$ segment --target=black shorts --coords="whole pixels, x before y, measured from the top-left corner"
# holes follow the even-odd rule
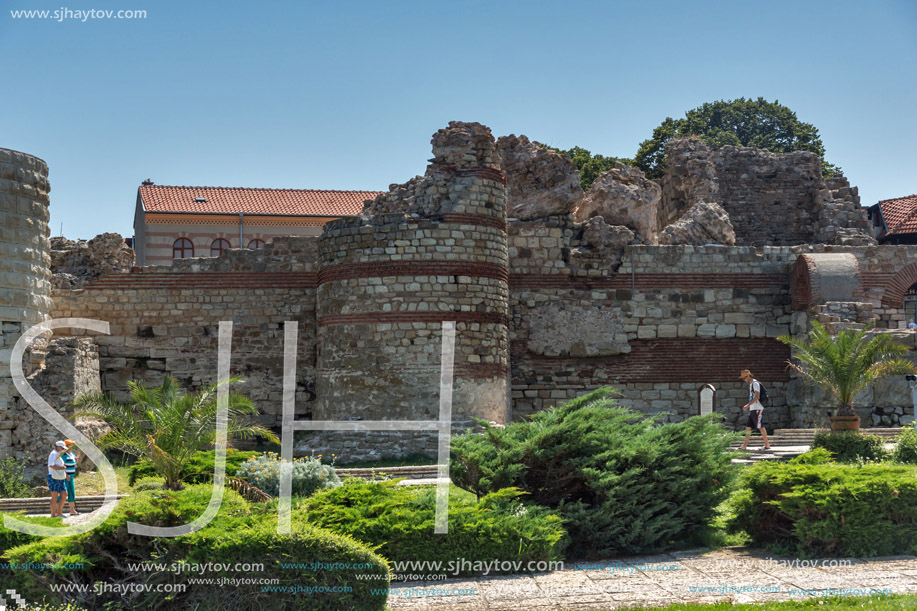
[[[749,412],[746,427],[754,429],[758,429],[762,428],[762,418],[763,410],[751,410],[750,408]]]

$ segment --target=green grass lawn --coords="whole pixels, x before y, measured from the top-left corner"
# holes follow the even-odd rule
[[[78,473],[75,479],[75,489],[77,497],[86,496],[105,495],[105,482],[99,470],[95,470],[88,472],[82,472]],[[131,488],[128,484],[128,474],[129,466],[123,465],[113,467],[117,477],[118,494],[130,494]]]

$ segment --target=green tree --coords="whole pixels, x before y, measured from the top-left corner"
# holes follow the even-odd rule
[[[890,376],[917,373],[917,369],[911,362],[899,357],[908,352],[908,348],[896,343],[889,333],[876,333],[869,339],[870,326],[859,331],[846,329],[833,338],[819,321],[813,321],[813,329],[808,340],[782,335],[777,339],[795,349],[795,356],[802,364],[789,363],[790,367],[805,378],[822,387],[837,403],[837,416],[856,416],[852,403],[856,395],[878,379]]]
[[[660,178],[665,172],[665,144],[673,138],[695,136],[712,146],[736,145],[760,148],[779,153],[798,151],[807,151],[815,153],[822,159],[823,174],[830,177],[841,170],[824,161],[825,149],[817,130],[813,125],[799,121],[795,112],[775,101],[771,103],[760,97],[756,100],[741,98],[736,100],[711,102],[686,112],[684,118],[678,119],[667,118],[654,130],[651,138],[642,142],[632,164],[640,167],[649,178]]]
[[[78,416],[98,417],[105,421],[111,430],[96,442],[103,448],[113,448],[151,463],[156,473],[165,479],[164,488],[177,490],[182,488],[182,472],[198,451],[214,449],[216,439],[217,391],[220,386],[241,383],[241,378],[233,377],[192,394],[185,393],[171,377],[166,376],[159,387],[147,387],[129,381],[130,400],[124,403],[116,401],[110,394],[98,393],[80,396],[74,403]],[[280,443],[270,430],[260,425],[247,424],[249,417],[258,413],[250,399],[236,392],[228,392],[228,437],[248,438],[257,436],[275,443]]]
[[[595,154],[583,148],[576,146],[567,150],[558,149],[551,147],[547,147],[569,157],[578,169],[580,173],[581,181],[581,185],[584,191],[588,190],[598,176],[612,167],[617,162],[627,165],[633,165],[633,160],[625,158],[620,158]]]

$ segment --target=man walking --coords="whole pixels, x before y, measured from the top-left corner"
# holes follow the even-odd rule
[[[764,450],[768,451],[771,449],[765,428],[762,422],[762,416],[764,407],[760,401],[760,396],[761,386],[749,370],[745,369],[740,374],[740,378],[749,384],[749,398],[748,403],[743,406],[742,411],[749,411],[746,427],[746,435],[741,449],[746,451],[749,442],[752,429],[759,429],[764,443]]]

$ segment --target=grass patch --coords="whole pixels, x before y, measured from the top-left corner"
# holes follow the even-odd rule
[[[98,469],[88,472],[79,472],[76,477],[75,482],[75,489],[77,497],[86,496],[99,496],[105,494],[105,483],[100,471]],[[130,491],[131,487],[128,482],[129,478],[128,474],[130,467],[125,465],[113,467],[117,478],[118,494],[126,494]]]

